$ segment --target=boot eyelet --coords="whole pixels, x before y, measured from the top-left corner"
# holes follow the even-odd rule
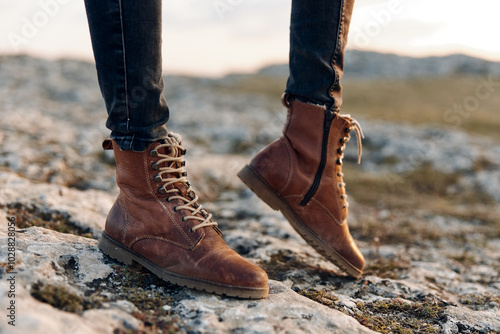
[[[154,157],[158,156],[158,151],[155,149],[153,149],[149,152],[150,156]]]
[[[180,150],[181,155],[185,155],[187,151],[185,148]]]
[[[182,216],[181,221],[186,222],[186,220],[184,216],[183,218]]]
[[[166,192],[165,188],[164,187],[160,187],[159,189],[158,187],[158,192],[161,194],[165,194]]]
[[[191,229],[190,227],[189,232],[194,233],[195,232],[192,227]]]
[[[339,158],[336,160],[336,164],[338,165],[342,165],[342,160],[343,159]]]
[[[178,210],[178,207],[174,207],[173,210],[175,212],[179,211]]]
[[[338,148],[337,151],[338,154],[342,154],[342,148]]]
[[[349,128],[345,128],[344,131],[346,133],[350,133],[351,129]]]
[[[164,200],[166,200],[166,202],[170,203],[171,202],[170,197],[168,197]]]
[[[341,176],[340,172],[337,172],[337,176],[340,177],[341,177]]]
[[[153,163],[151,166],[152,169],[154,170],[158,170],[159,169],[159,165],[157,163]]]
[[[157,182],[161,182],[162,180],[161,176],[159,175],[155,175],[154,177],[154,181]]]
[[[342,146],[344,143],[344,137],[340,138],[340,139],[339,141]]]

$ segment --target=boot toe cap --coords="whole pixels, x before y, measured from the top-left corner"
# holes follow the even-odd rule
[[[266,288],[268,285],[268,277],[266,273],[263,269],[241,257],[241,256],[237,254],[230,259],[226,258],[226,260],[220,269],[220,277],[223,281],[220,283],[252,288]]]

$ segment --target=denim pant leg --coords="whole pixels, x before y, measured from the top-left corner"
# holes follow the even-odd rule
[[[162,95],[163,88],[161,52],[161,0],[140,1],[136,0],[85,0],[87,14],[100,88],[105,102],[108,114],[106,125],[111,131],[111,136],[118,144],[122,150],[144,151],[153,141],[163,138],[167,135],[166,123],[169,118],[169,110],[165,99]]]
[[[343,74],[344,51],[347,41],[348,31],[354,4],[354,0],[292,0],[292,7],[290,31],[290,49],[289,62],[290,72],[287,84],[286,92],[303,101],[326,106],[329,110],[339,110],[342,103],[340,80]]]

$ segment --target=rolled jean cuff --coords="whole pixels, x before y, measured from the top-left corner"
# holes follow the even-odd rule
[[[298,100],[298,101],[316,106],[319,106],[327,110],[327,106],[331,104],[324,104],[326,103],[309,98],[309,97],[293,93],[293,91],[285,90],[285,93],[289,95],[288,99],[290,102],[294,100]]]
[[[117,144],[122,151],[129,151],[142,152],[146,150],[154,141],[147,141],[145,140],[132,137],[121,137],[115,136],[111,133],[111,139],[113,139]]]
[[[143,131],[138,132],[134,134],[126,134],[111,132],[110,136],[118,145],[121,150],[128,151],[142,152],[146,150],[153,142],[158,141],[168,136],[168,131],[164,122],[161,126],[150,127],[153,129],[140,129]],[[143,133],[140,137],[137,133]]]

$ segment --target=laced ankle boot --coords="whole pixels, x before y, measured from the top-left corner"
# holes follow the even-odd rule
[[[351,276],[359,278],[364,267],[364,258],[353,240],[346,221],[348,210],[342,171],[342,158],[346,143],[350,139],[350,130],[355,130],[358,138],[358,164],[361,157],[361,142],[362,132],[359,123],[349,116],[329,111],[323,107],[306,103],[296,100],[289,102],[287,94],[283,94],[282,101],[288,112],[287,122],[284,127],[283,136],[270,144],[258,153],[251,162],[238,173],[239,177],[252,191],[272,208],[281,211],[297,232],[313,247],[321,254]]]
[[[258,299],[268,296],[268,277],[262,269],[246,260],[230,248],[222,238],[222,234],[211,214],[198,203],[198,197],[192,189],[187,179],[184,159],[185,149],[181,146],[180,136],[171,133],[161,142],[154,142],[145,152],[121,151],[114,141],[108,139],[103,144],[104,149],[114,149],[117,171],[116,179],[120,192],[108,215],[104,231],[99,242],[99,248],[106,254],[128,265],[138,263],[166,281],[181,286],[234,297]]]

